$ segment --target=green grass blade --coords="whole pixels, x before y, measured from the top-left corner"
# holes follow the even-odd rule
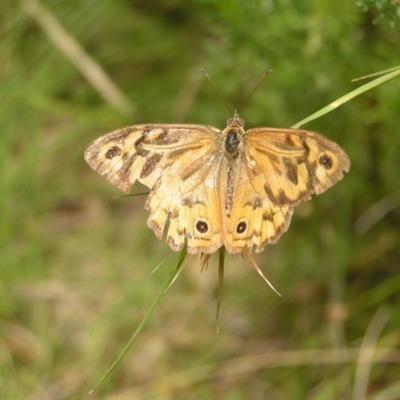
[[[400,68],[396,66],[396,70],[383,76],[376,79],[360,87],[341,97],[320,110],[314,113],[308,117],[293,125],[292,128],[300,128],[314,120],[319,118],[324,115],[332,111],[354,98],[364,93],[369,90],[378,86],[399,76],[400,76]]]
[[[352,79],[352,83],[353,82],[365,79],[370,78],[377,76],[383,75],[391,72],[394,71],[398,70],[400,67],[400,66],[395,66],[397,67],[392,67],[392,68],[381,71],[367,75],[363,76],[358,78]]]
[[[219,250],[219,276],[218,297],[218,301],[216,313],[217,333],[219,333],[219,321],[220,309],[222,300],[223,292],[224,270],[225,252],[225,248],[223,245]]]
[[[135,193],[124,195],[114,196],[113,199],[118,198],[127,198],[134,197],[138,196],[147,195],[151,192],[148,191],[146,192]]]
[[[105,380],[114,369],[121,360],[135,340],[146,324],[162,298],[167,289],[173,281],[179,271],[181,266],[187,255],[187,246],[185,246],[180,253],[176,264],[167,278],[164,283],[150,307],[148,311],[143,318],[141,322],[122,351],[114,362],[96,385],[92,388],[89,394],[93,393],[96,388]]]

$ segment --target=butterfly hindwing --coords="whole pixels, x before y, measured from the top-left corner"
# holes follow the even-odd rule
[[[235,185],[234,193],[234,197],[225,240],[225,246],[230,253],[234,253],[241,252],[244,247],[251,249],[254,244],[257,252],[261,252],[267,243],[276,243],[282,234],[288,229],[293,211],[292,207],[287,205],[279,206],[275,205],[270,199],[261,185],[253,186],[247,171],[247,166],[245,162],[238,162],[237,167],[238,171],[234,173],[238,178]]]
[[[211,154],[206,154],[202,159],[204,165],[211,164],[210,168],[203,168],[200,173],[198,169],[189,170],[192,174],[184,177],[191,183],[191,190],[187,190],[180,173],[163,174],[156,183],[148,196],[145,206],[150,212],[148,223],[149,227],[153,229],[159,239],[161,238],[165,222],[169,217],[169,226],[167,232],[167,242],[174,251],[180,250],[187,238],[188,254],[205,253],[214,253],[223,243],[223,231],[222,214],[219,205],[220,201],[215,179],[210,178],[210,174],[214,176],[218,170],[220,159],[215,157]],[[179,170],[183,173],[188,173],[188,167]]]

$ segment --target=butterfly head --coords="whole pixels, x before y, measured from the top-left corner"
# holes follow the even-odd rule
[[[242,120],[239,116],[238,112],[235,110],[233,118],[228,119],[227,124],[227,126],[231,126],[230,127],[234,126],[238,126],[242,128],[244,127],[244,120]]]

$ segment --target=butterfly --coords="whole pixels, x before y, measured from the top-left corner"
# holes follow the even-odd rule
[[[244,122],[235,110],[234,117],[227,121],[227,127],[221,130],[211,126],[192,124],[140,124],[116,130],[97,139],[86,149],[84,156],[87,163],[96,171],[125,192],[129,192],[136,180],[150,188],[145,207],[150,212],[147,224],[154,232],[158,239],[162,238],[165,224],[169,220],[166,240],[172,250],[179,251],[186,242],[188,254],[211,254],[224,246],[229,253],[240,253],[250,251],[254,245],[260,253],[268,243],[276,243],[289,226],[294,207],[303,201],[311,200],[311,194],[320,194],[343,178],[343,173],[350,170],[350,158],[339,145],[319,134],[308,130],[262,127],[244,130]]]

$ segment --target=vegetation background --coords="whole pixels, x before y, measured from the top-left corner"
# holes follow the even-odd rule
[[[231,108],[239,108],[266,69],[274,69],[241,113],[248,126],[275,126],[288,127],[360,85],[350,79],[400,65],[399,2],[292,0],[227,0],[84,0],[2,0],[0,12],[0,208],[0,269],[0,399],[82,399],[111,364],[141,320],[178,256],[174,253],[152,276],[150,272],[172,252],[164,241],[159,242],[146,226],[147,213],[143,208],[144,198],[114,198],[122,193],[90,169],[83,159],[83,151],[94,138],[117,128],[142,122],[189,122],[224,127],[229,115],[200,71],[204,67]],[[400,185],[399,162],[400,136],[400,82],[399,78],[364,94],[308,126],[341,144],[352,158],[352,169],[345,179],[322,195],[296,208],[290,229],[276,245],[269,246],[255,259],[283,297],[278,297],[242,258],[226,257],[224,296],[217,335],[215,316],[218,283],[217,256],[202,273],[197,259],[188,265],[164,297],[147,326],[114,372],[90,398],[95,399],[311,399],[400,399]],[[90,58],[74,50],[77,44]]]

